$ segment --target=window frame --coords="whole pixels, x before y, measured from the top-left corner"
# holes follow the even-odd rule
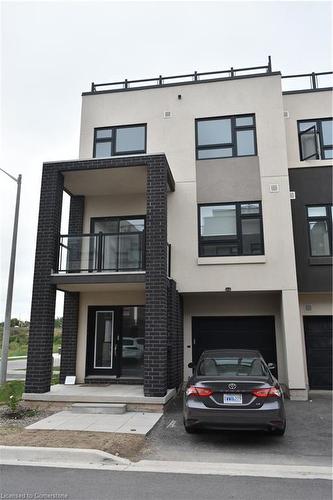
[[[301,135],[305,132],[311,128],[311,126],[307,129],[303,131],[300,130],[300,124],[309,122],[310,123],[315,123],[316,131],[316,135],[318,135],[319,141],[319,145],[316,139],[316,149],[317,153],[316,157],[311,160],[332,160],[331,158],[324,158],[324,152],[327,148],[327,150],[333,149],[333,144],[324,144],[323,137],[322,122],[327,121],[333,121],[333,117],[326,117],[324,118],[319,118],[305,119],[297,120],[297,126],[299,147],[300,161],[308,161],[312,158],[303,158],[302,151]]]
[[[309,254],[311,258],[318,259],[329,257],[332,257],[333,253],[332,232],[333,232],[332,213],[332,204],[323,203],[321,204],[315,204],[305,205],[305,213],[307,229],[307,233],[309,249]],[[327,226],[328,233],[329,245],[330,253],[325,255],[313,255],[312,252],[311,240],[310,231],[310,222],[320,222],[322,221],[326,222]],[[312,216],[312,217],[308,215],[308,208],[315,208],[318,207],[325,207],[326,211],[326,216]]]
[[[109,158],[107,157],[96,157],[96,143],[107,143],[111,142],[111,153],[110,157],[115,156],[122,156],[138,154],[145,154],[147,150],[147,123],[140,123],[136,124],[124,125],[101,127],[94,127],[93,148],[93,158]],[[144,127],[144,149],[138,150],[133,150],[118,152],[116,151],[117,133],[117,129],[130,128],[136,128],[139,127]],[[97,132],[101,130],[111,130],[112,134],[111,138],[105,138],[97,139]]]
[[[215,257],[213,258],[221,257],[256,256],[261,255],[265,255],[264,236],[263,227],[262,200],[250,200],[252,201],[230,202],[201,203],[197,205],[198,228],[198,255],[200,258]],[[236,242],[238,249],[238,254],[222,255],[202,255],[201,248],[204,242],[202,239],[206,237],[201,236],[201,207],[227,206],[230,205],[235,205],[236,209],[236,237],[225,238],[224,240],[218,239],[209,241],[213,244],[221,243],[221,241],[225,241]],[[242,220],[259,219],[260,223],[260,241],[262,253],[259,254],[243,253],[242,230]],[[259,212],[256,214],[241,214],[241,206],[246,204],[259,204]]]
[[[232,158],[237,157],[239,158],[253,156],[257,156],[257,143],[256,120],[255,113],[248,113],[246,114],[235,115],[217,116],[198,118],[195,119],[195,141],[196,159],[201,161],[206,160]],[[231,143],[220,143],[205,145],[199,145],[198,138],[198,123],[202,121],[221,120],[225,120],[230,118],[231,124]],[[237,131],[245,131],[248,130],[253,130],[254,150],[254,154],[242,155],[238,155],[237,146]],[[232,153],[231,156],[220,156],[205,158],[199,158],[199,151],[206,150],[213,150],[218,148],[230,148]],[[253,125],[236,126],[236,119],[241,118],[246,118],[250,116],[253,120]]]

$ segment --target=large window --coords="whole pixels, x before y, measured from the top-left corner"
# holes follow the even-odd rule
[[[326,118],[324,119],[319,119],[298,121],[298,128],[300,152],[300,156],[301,160],[320,159],[329,159],[333,158],[333,118]]]
[[[199,205],[199,257],[246,255],[260,255],[264,254],[261,202],[243,202],[238,203]]]
[[[135,154],[146,153],[146,125],[131,125],[129,126],[125,126],[102,128],[96,128],[94,135],[94,149],[93,156],[96,158],[106,157],[118,155]]]
[[[103,237],[99,248],[102,270],[107,271],[129,271],[142,270],[144,263],[144,233],[145,221],[144,217],[135,216],[131,217],[113,217],[91,218],[91,233],[96,234],[102,234]]]
[[[311,256],[315,257],[320,256],[332,256],[332,218],[333,212],[332,205],[318,205],[316,206],[306,206],[307,213],[308,229],[309,234],[310,252]]]
[[[242,156],[251,156],[257,154],[256,148],[255,117],[252,113],[251,115],[243,115],[219,117],[199,119],[196,120],[196,155],[197,159],[205,159],[222,158]]]

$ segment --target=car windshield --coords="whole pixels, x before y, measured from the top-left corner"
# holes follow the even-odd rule
[[[256,357],[245,357],[230,356],[226,357],[204,357],[199,364],[198,369],[198,375],[207,376],[233,377],[236,376],[257,376],[264,377],[268,375],[268,372],[266,367],[260,358]]]

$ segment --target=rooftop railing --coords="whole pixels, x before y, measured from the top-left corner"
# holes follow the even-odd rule
[[[164,76],[160,75],[154,78],[130,80],[126,79],[122,81],[103,83],[91,83],[91,93],[119,91],[123,91],[146,88],[153,88],[180,84],[197,83],[239,77],[249,77],[264,74],[268,74],[272,73],[272,67],[271,56],[268,56],[267,65],[241,68],[236,68],[232,67],[228,69],[220,71],[202,72],[193,71],[194,73],[171,76]],[[283,91],[304,90],[318,90],[324,88],[333,87],[333,71],[315,72],[302,74],[286,75],[282,75]]]
[[[319,90],[325,88],[329,88],[333,87],[333,71],[329,71],[325,72],[316,72],[301,74],[285,75],[281,75],[283,91],[304,90]]]
[[[272,73],[271,58],[269,55],[267,65],[242,68],[232,68],[220,71],[202,72],[193,71],[194,73],[172,76],[164,76],[160,75],[154,78],[131,80],[126,79],[123,81],[104,83],[97,84],[92,82],[90,91],[94,93],[99,91],[114,90],[126,90],[145,87],[157,87],[166,86],[172,84],[187,83],[225,78],[233,78],[237,76],[249,76],[260,73]]]

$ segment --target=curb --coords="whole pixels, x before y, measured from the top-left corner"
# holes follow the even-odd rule
[[[147,460],[142,460],[136,463],[129,460],[99,450],[89,449],[59,448],[35,447],[0,446],[0,465],[29,466],[86,469],[118,471],[159,473],[209,475],[261,477],[299,479],[311,479],[332,480],[331,467],[323,466],[269,464],[227,463],[191,462]]]
[[[45,464],[54,464],[54,466],[70,467],[83,465],[87,468],[92,465],[101,466],[119,464],[128,466],[131,462],[127,459],[99,450],[93,449],[62,448],[19,446],[0,446],[0,464],[17,464],[15,465],[25,464],[36,465],[41,466]]]

